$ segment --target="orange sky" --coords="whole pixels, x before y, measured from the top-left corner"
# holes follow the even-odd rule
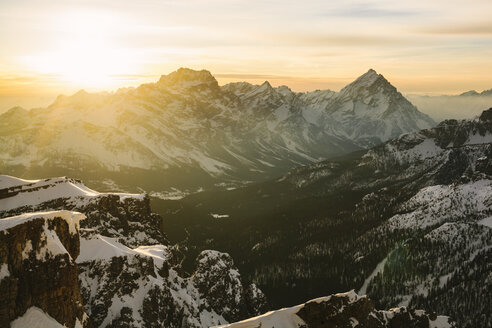
[[[83,0],[62,1],[8,0],[0,2],[0,110],[17,103],[27,107],[43,105],[60,93],[70,94],[82,88],[89,91],[110,90],[157,80],[159,76],[183,67],[210,70],[221,83],[243,80],[259,84],[268,79],[273,85],[285,84],[297,91],[329,88],[337,90],[372,67],[384,75],[403,92],[429,94],[458,93],[472,89],[480,90],[492,88],[492,0],[457,1],[453,0],[351,1],[287,1],[191,0],[187,1],[159,0],[130,1],[126,0]]]

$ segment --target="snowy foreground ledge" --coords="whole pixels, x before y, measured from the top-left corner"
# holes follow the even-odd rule
[[[26,207],[39,205],[45,202],[61,199],[70,199],[76,205],[82,205],[86,204],[92,199],[98,198],[110,195],[119,196],[120,200],[122,201],[128,198],[140,199],[141,200],[145,198],[145,194],[113,193],[100,193],[87,187],[80,181],[75,179],[64,177],[60,177],[36,180],[26,180],[6,175],[0,175],[0,190],[4,189],[10,193],[9,197],[0,199],[0,211],[7,211],[21,207]]]
[[[0,231],[8,230],[18,225],[23,224],[38,219],[49,220],[53,220],[59,218],[67,222],[69,229],[70,234],[76,234],[80,228],[79,222],[87,217],[83,214],[78,212],[63,210],[58,211],[36,212],[32,213],[28,213],[16,216],[5,218],[0,220]]]
[[[376,310],[372,301],[366,296],[359,296],[353,291],[341,293],[315,299],[299,305],[266,313],[260,316],[227,325],[218,326],[215,328],[276,328],[280,327],[285,328],[342,327],[405,327],[409,326],[427,328],[449,328],[454,327],[448,317],[429,314],[422,310],[412,310],[405,307],[396,308],[385,311]]]

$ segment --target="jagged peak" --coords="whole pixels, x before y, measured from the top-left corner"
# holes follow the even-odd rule
[[[479,120],[485,122],[485,121],[489,121],[492,122],[492,108],[488,108],[490,109],[483,111],[479,118]]]
[[[218,87],[218,83],[214,76],[210,72],[206,70],[195,70],[187,68],[179,68],[179,69],[167,75],[162,75],[158,83],[160,85],[172,86],[183,87],[187,87],[199,85],[206,84]]]
[[[223,88],[234,87],[245,87],[254,86],[254,85],[248,82],[244,81],[239,81],[237,82],[231,82],[226,84],[222,86]]]
[[[226,92],[230,92],[238,96],[251,92],[256,86],[250,83],[246,82],[242,81],[244,82],[232,82],[221,86],[221,89]]]
[[[29,111],[26,109],[20,106],[15,106],[9,109],[3,114],[1,115],[9,115],[7,116],[16,115],[23,115],[28,114]]]
[[[491,96],[492,94],[492,89],[488,89],[490,90],[485,90],[480,93],[481,96]]]
[[[475,90],[469,90],[471,91],[464,92],[459,95],[460,96],[476,96],[480,94]]]
[[[80,97],[87,96],[89,94],[86,90],[82,89],[80,89],[80,90],[76,92],[76,93],[71,96],[73,97]]]
[[[287,86],[286,85],[282,85],[276,88],[276,89],[280,94],[284,95],[284,96],[293,94],[292,90]]]
[[[380,74],[378,74],[375,70],[371,68],[365,73],[359,77],[354,81],[354,83],[363,84],[369,86],[373,84],[375,82],[380,78],[385,78]]]
[[[277,87],[277,89],[282,90],[288,90],[292,92],[291,88],[286,85],[281,85]]]
[[[373,69],[369,69],[367,72],[357,78],[357,79],[346,86],[339,92],[342,94],[349,93],[353,95],[358,93],[371,87],[377,83],[377,84],[386,89],[394,89],[396,92],[396,89],[383,75],[378,73]]]
[[[98,105],[102,104],[112,93],[106,91],[100,92],[88,92],[82,89],[69,96],[61,94],[57,96],[55,100],[49,107],[59,107],[72,106],[76,108],[84,108],[85,106]]]
[[[266,92],[266,91],[270,91],[274,89],[268,81],[265,81],[265,82],[258,86],[258,87],[255,91],[255,93]]]

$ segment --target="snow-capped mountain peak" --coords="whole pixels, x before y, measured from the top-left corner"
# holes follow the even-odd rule
[[[198,71],[187,68],[179,68],[178,70],[171,73],[167,75],[162,75],[160,79],[157,84],[164,87],[187,89],[191,87],[195,87],[201,85],[205,85],[211,87],[218,88],[218,82],[208,70],[202,70]]]
[[[374,70],[370,69],[369,71],[359,77],[354,81],[343,88],[340,92],[340,97],[367,97],[372,95],[380,91],[384,91],[387,93],[391,93],[396,92],[396,88],[393,86],[391,84],[383,75],[379,74]]]
[[[112,172],[130,169],[158,170],[172,173],[172,178],[164,181],[173,181],[186,169],[186,177],[195,174],[207,182],[211,179],[251,181],[281,175],[292,167],[375,145],[401,134],[433,126],[434,122],[410,103],[382,76],[371,70],[337,93],[329,90],[297,93],[284,86],[274,88],[268,81],[258,86],[244,82],[228,84],[220,87],[210,72],[181,68],[176,71],[162,76],[158,82],[120,90],[113,93],[89,93],[81,91],[71,96],[61,96],[49,107],[28,111],[8,112],[0,115],[0,167],[5,168],[4,173],[16,173],[6,168],[19,166],[30,167],[48,165],[58,168],[66,167],[68,161],[76,160],[81,165],[107,169]],[[63,176],[68,173],[62,169],[51,171]],[[179,181],[171,187],[184,188]],[[43,135],[34,142],[32,136]],[[93,178],[82,175],[87,180]]]
[[[382,75],[377,73],[374,69],[371,68],[365,73],[355,80],[354,83],[364,84],[369,85],[373,84],[375,81],[381,77],[383,77]]]

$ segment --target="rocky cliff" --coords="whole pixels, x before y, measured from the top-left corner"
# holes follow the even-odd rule
[[[79,227],[79,220],[83,219],[83,214],[67,211],[56,211],[34,213],[11,217],[0,220],[0,327],[10,327],[9,323],[15,319],[23,316],[31,307],[36,307],[67,327],[90,327],[91,323],[86,314],[80,291],[78,277],[78,267],[75,261],[79,254],[80,248],[78,231]]]
[[[180,245],[170,245],[160,229],[161,218],[150,210],[149,199],[146,195],[99,193],[84,186],[80,181],[67,178],[58,178],[39,180],[24,180],[8,176],[0,176],[0,218],[26,212],[55,210],[61,208],[82,211],[88,217],[81,222],[79,233],[71,235],[72,244],[67,244],[67,248],[74,251],[70,253],[72,281],[70,285],[56,279],[59,275],[47,275],[56,282],[46,281],[43,288],[52,290],[53,284],[63,284],[65,293],[76,293],[78,298],[74,301],[81,310],[86,312],[95,327],[153,327],[157,326],[174,327],[205,327],[239,320],[260,313],[266,309],[266,299],[258,288],[242,279],[231,257],[227,254],[209,250],[204,251],[198,256],[194,270],[187,274],[182,267],[183,255]],[[45,307],[44,303],[27,303],[44,311],[55,320],[72,328],[75,323]],[[66,264],[46,262],[44,266],[56,273],[58,267]],[[24,308],[5,318],[7,323],[21,315]],[[8,240],[0,240],[0,245],[7,247],[16,244]],[[30,270],[32,258],[22,266],[23,270]],[[66,307],[70,307],[71,299],[65,298]],[[65,316],[74,315],[67,309]],[[6,217],[0,224],[12,220]],[[28,290],[37,288],[29,285]],[[20,272],[23,277],[28,273]],[[9,304],[5,309],[13,307]]]
[[[447,317],[425,312],[420,310],[411,310],[404,307],[393,308],[387,311],[376,310],[373,302],[366,296],[359,296],[352,291],[347,293],[337,294],[312,300],[301,305],[270,312],[258,317],[220,327],[227,328],[243,328],[252,327],[273,328],[277,327],[288,328],[347,328],[356,327],[379,328],[409,327],[416,328],[450,328],[454,326]]]

